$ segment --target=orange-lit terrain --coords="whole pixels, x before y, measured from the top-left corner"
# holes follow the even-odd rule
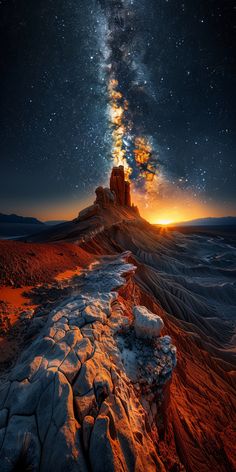
[[[29,238],[30,242],[0,241],[2,332],[1,342],[9,354],[1,363],[1,391],[0,412],[9,411],[0,427],[0,459],[5,471],[12,470],[25,447],[21,434],[17,436],[17,429],[27,435],[30,446],[25,452],[25,463],[43,471],[60,470],[127,471],[146,472],[153,471],[228,472],[236,469],[235,432],[235,311],[236,307],[235,278],[236,247],[233,239],[224,235],[178,231],[153,226],[140,217],[137,209],[129,203],[123,172],[121,168],[112,172],[111,185],[112,191],[99,187],[95,204],[81,212],[78,219]],[[148,339],[137,336],[135,308],[141,312],[145,306],[154,323],[162,318],[164,325],[163,332]],[[11,342],[14,344],[13,357],[10,363]],[[164,349],[162,342],[170,343],[169,335],[173,342]],[[175,365],[175,346],[177,350],[177,365]],[[13,322],[5,324],[6,316]],[[117,203],[118,199],[125,201],[122,205]]]
[[[0,241],[0,255],[1,261],[0,284],[15,287],[21,287],[25,285],[30,285],[52,281],[57,274],[69,269],[74,269],[78,266],[84,267],[93,260],[92,256],[89,257],[80,247],[63,243],[57,244],[32,244],[23,242],[7,241]]]
[[[235,368],[234,365],[225,366],[219,359],[212,360],[212,356],[203,347],[194,332],[188,333],[180,323],[161,309],[154,297],[148,294],[133,282],[126,290],[122,291],[122,299],[126,304],[131,292],[135,294],[136,302],[143,304],[156,313],[161,315],[166,325],[166,333],[170,334],[178,350],[178,364],[171,383],[170,392],[166,400],[165,411],[165,420],[159,443],[159,447],[167,469],[172,470],[177,456],[185,466],[187,470],[196,471],[200,470],[208,472],[211,468],[217,471],[235,470],[235,430],[234,426],[235,412],[235,374],[230,370]],[[140,273],[143,268],[139,267]]]
[[[44,284],[51,285],[55,281],[61,282],[65,279],[72,277],[80,272],[82,268],[92,262],[93,257],[84,252],[81,248],[67,244],[34,244],[11,241],[0,241],[0,347],[1,351],[0,366],[0,370],[4,369],[4,366],[12,364],[12,360],[19,354],[19,348],[22,341],[22,317],[29,319],[34,311],[41,303],[32,299],[32,293],[35,287],[39,288]]]

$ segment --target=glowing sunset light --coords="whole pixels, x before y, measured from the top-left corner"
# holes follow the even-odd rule
[[[156,223],[157,224],[163,225],[165,226],[170,224],[174,222],[169,219],[158,219]]]

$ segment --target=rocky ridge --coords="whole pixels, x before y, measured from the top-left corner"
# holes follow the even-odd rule
[[[2,472],[9,472],[16,468],[30,467],[34,471],[75,471],[149,471],[166,470],[158,451],[158,418],[163,400],[163,391],[176,364],[176,351],[168,336],[160,337],[160,331],[150,337],[150,331],[142,319],[142,334],[137,339],[136,333],[138,319],[127,317],[119,300],[117,290],[126,285],[126,281],[135,271],[135,266],[127,261],[129,253],[116,256],[104,257],[100,262],[94,263],[76,279],[73,296],[67,298],[48,314],[47,320],[38,331],[31,345],[25,350],[5,381],[0,388],[0,462]],[[134,315],[141,312],[145,319],[144,308],[135,306]],[[149,310],[146,314],[147,319],[153,316]],[[40,320],[40,316],[34,319],[37,324]]]
[[[129,261],[138,266],[129,288],[124,290],[123,298],[127,300],[135,292],[136,305],[143,305],[153,312],[159,314],[165,323],[165,334],[170,334],[178,350],[178,364],[171,383],[171,396],[166,393],[167,413],[163,433],[163,447],[168,449],[170,456],[177,455],[188,471],[208,472],[212,470],[219,472],[233,472],[236,466],[235,427],[236,398],[235,393],[235,320],[236,300],[235,273],[236,251],[234,242],[217,234],[184,234],[157,228],[139,220],[132,222],[124,222],[114,225],[82,247],[93,255],[112,254],[126,250],[133,252]],[[172,470],[173,464],[170,464],[168,470]]]

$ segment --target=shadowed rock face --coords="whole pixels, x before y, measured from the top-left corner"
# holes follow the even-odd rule
[[[116,201],[116,197],[114,193],[108,188],[98,187],[96,190],[96,197],[95,206],[96,204],[98,205],[102,208],[107,208],[112,205],[114,205]]]
[[[175,351],[170,339],[153,336],[152,345],[147,346],[144,339],[136,339],[131,320],[125,315],[123,305],[119,302],[118,293],[113,289],[119,289],[127,283],[125,278],[130,277],[135,271],[135,265],[126,262],[129,253],[120,256],[107,257],[99,263],[92,264],[90,268],[77,277],[74,288],[75,296],[66,299],[49,313],[47,321],[32,343],[23,353],[7,379],[1,386],[0,397],[0,456],[1,472],[10,472],[23,460],[34,471],[48,472],[53,471],[124,471],[151,472],[166,470],[157,452],[157,430],[155,434],[158,412],[157,405],[151,409],[154,396],[161,401],[163,386],[170,377],[176,362]],[[133,359],[140,359],[144,356],[148,360],[144,370]],[[129,338],[129,355],[127,356],[124,345]]]

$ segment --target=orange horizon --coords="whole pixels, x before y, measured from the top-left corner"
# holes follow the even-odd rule
[[[150,224],[158,224],[166,226],[196,219],[201,218],[236,216],[236,211],[229,205],[225,206],[207,205],[201,202],[190,199],[188,201],[180,199],[173,202],[172,199],[166,199],[166,201],[153,201],[147,205],[137,196],[134,199],[134,204],[138,206],[141,216],[147,220]],[[26,217],[34,217],[44,222],[50,220],[71,220],[77,217],[80,211],[93,203],[93,201],[85,199],[78,202],[78,204],[70,201],[62,203],[55,203],[43,209],[41,204],[39,208],[36,206],[23,209],[15,207],[14,211],[6,212],[10,214],[14,213]]]
[[[175,224],[200,218],[220,217],[229,216],[236,216],[236,207],[231,203],[223,202],[218,203],[208,202],[202,200],[194,194],[187,190],[182,189],[168,180],[160,174],[150,187],[147,185],[145,192],[140,192],[131,184],[131,194],[132,202],[138,206],[141,216],[149,222],[153,224],[162,224],[164,225]],[[42,221],[53,220],[71,220],[77,217],[79,212],[83,209],[93,204],[94,198],[89,197],[76,200],[75,196],[67,199],[57,199],[51,200],[49,204],[41,201],[33,205],[26,202],[19,204],[19,207],[12,204],[10,208],[14,207],[14,212],[10,209],[9,213],[15,213],[22,216],[26,216],[35,217]],[[24,210],[21,209],[24,205]]]

